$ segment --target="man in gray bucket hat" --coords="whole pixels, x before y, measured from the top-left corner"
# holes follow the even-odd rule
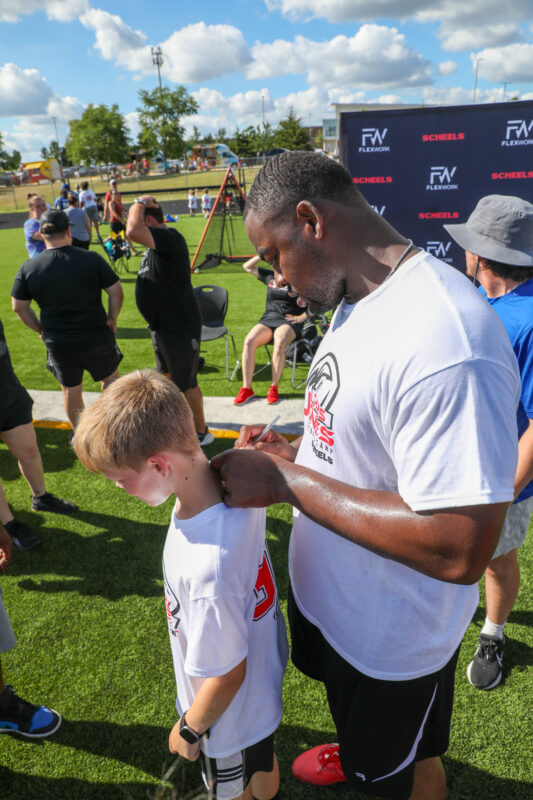
[[[533,509],[533,205],[515,196],[489,195],[480,200],[466,223],[443,226],[453,238],[466,252],[466,274],[480,283],[480,289],[503,322],[518,360],[522,383],[521,396],[517,415],[519,442],[519,461],[514,483],[515,499],[508,511],[498,544],[485,573],[486,617],[474,656],[467,669],[467,678],[478,689],[493,689],[502,679],[502,662],[505,640],[503,629],[518,594],[520,575],[517,554],[518,548],[524,543]]]

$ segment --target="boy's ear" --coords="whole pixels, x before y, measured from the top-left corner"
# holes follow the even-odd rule
[[[148,464],[150,465],[165,478],[168,475],[170,462],[168,456],[164,453],[157,453],[148,458]]]

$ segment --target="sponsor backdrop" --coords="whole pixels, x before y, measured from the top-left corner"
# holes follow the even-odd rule
[[[480,105],[365,112],[342,112],[340,122],[340,142],[341,160],[368,201],[382,215],[403,234],[434,255],[464,271],[464,253],[446,233],[442,224],[466,221],[479,199],[488,194],[516,195],[533,203],[533,100]]]

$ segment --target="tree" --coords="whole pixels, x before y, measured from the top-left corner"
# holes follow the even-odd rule
[[[48,148],[45,147],[41,148],[41,155],[44,160],[55,159],[63,166],[70,166],[72,163],[68,156],[65,146],[60,146],[56,140],[52,140]]]
[[[257,145],[256,152],[265,152],[271,149],[275,146],[275,142],[276,132],[270,123],[268,121],[262,125],[257,127]]]
[[[11,156],[4,148],[3,136],[0,131],[0,169],[11,172],[20,168],[21,160],[21,155],[19,151],[13,150]]]
[[[118,105],[114,104],[109,108],[104,105],[95,106],[91,103],[83,113],[81,119],[69,121],[70,130],[66,142],[66,153],[72,163],[86,163],[109,164],[126,161],[130,150],[130,141],[125,119],[119,111]]]
[[[249,126],[241,131],[238,127],[229,141],[229,146],[232,152],[240,156],[254,155],[257,151],[257,131],[253,126]]]
[[[140,90],[138,94],[141,106],[137,108],[141,129],[140,139],[146,149],[150,150],[151,154],[161,153],[164,159],[181,157],[186,149],[185,130],[181,122],[183,118],[197,113],[198,105],[195,99],[189,95],[185,87],[180,86],[176,89],[157,88],[152,91]],[[193,136],[200,135],[195,127]]]
[[[227,131],[224,127],[220,127],[222,128],[219,128],[215,135],[215,139],[214,140],[219,143],[223,143],[228,144],[229,140],[228,133],[227,135]]]
[[[289,113],[286,119],[281,120],[275,134],[275,142],[277,147],[283,147],[289,150],[312,150],[309,140],[309,133],[302,125],[301,119],[296,117],[293,107],[289,107]]]

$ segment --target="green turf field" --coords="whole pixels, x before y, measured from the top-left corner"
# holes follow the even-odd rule
[[[50,491],[79,503],[80,511],[72,518],[29,512],[29,491],[8,451],[0,446],[0,478],[16,516],[33,527],[45,545],[31,553],[15,552],[9,572],[1,578],[4,600],[19,640],[16,648],[3,656],[4,676],[26,699],[47,703],[61,712],[64,722],[58,734],[38,743],[0,736],[0,799],[5,800],[167,800],[192,796],[201,790],[198,767],[169,755],[166,738],[175,719],[173,677],[161,578],[161,555],[171,503],[151,509],[99,477],[86,472],[66,445],[64,431],[37,429]],[[533,693],[533,549],[531,541],[521,552],[522,582],[520,594],[506,630],[506,681],[496,690],[487,694],[470,688],[465,673],[485,612],[480,608],[466,636],[459,662],[451,745],[445,760],[451,800],[531,800],[532,758],[531,698]],[[363,799],[341,786],[323,790],[298,784],[290,775],[290,762],[304,749],[335,737],[322,689],[289,666],[285,681],[283,721],[276,737],[284,800]],[[29,388],[56,388],[44,367],[44,349],[35,334],[22,327],[10,310],[8,289],[24,253],[20,230],[0,233],[2,258],[0,311],[18,374]],[[241,347],[243,335],[263,309],[265,288],[248,276],[211,274],[231,291],[229,323]],[[120,343],[125,353],[123,370],[152,365],[150,344],[134,306],[132,282],[125,282],[127,300],[120,321]],[[287,597],[287,545],[290,528],[290,508],[276,505],[268,511],[267,533],[281,597]],[[222,350],[216,355],[216,343],[207,352],[209,370],[202,375],[202,386],[208,394],[233,394],[222,372]],[[192,243],[203,225],[200,219],[179,223]],[[219,440],[206,451],[209,456],[233,444],[230,440]],[[161,780],[171,770],[169,781]]]

